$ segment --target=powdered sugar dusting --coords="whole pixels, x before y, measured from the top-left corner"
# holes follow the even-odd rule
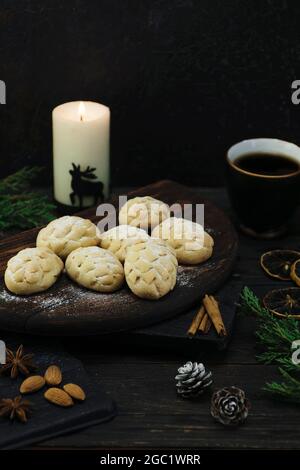
[[[103,306],[107,306],[107,308],[111,308],[112,304],[123,303],[130,304],[136,302],[136,298],[126,287],[112,293],[103,293],[90,290],[83,288],[63,276],[60,280],[54,291],[51,289],[42,293],[25,296],[16,295],[11,293],[2,285],[0,289],[0,306],[9,308],[13,304],[17,304],[22,308],[23,304],[27,309],[32,307],[32,314],[34,311],[39,312],[45,310],[49,313],[56,310],[59,307],[63,307],[66,314],[76,315],[76,304],[86,304],[87,309],[89,305],[97,306],[97,303],[103,310]]]
[[[178,286],[189,287],[194,287],[193,280],[199,277],[199,270],[200,269],[195,266],[180,266],[178,267],[177,276],[177,284]]]
[[[29,304],[40,309],[40,310],[50,308],[56,308],[56,307],[68,304],[71,300],[65,292],[65,294],[61,291],[55,295],[51,294],[40,294],[27,296],[23,296],[15,295],[3,288],[0,292],[0,302],[2,301],[5,303],[14,303]]]

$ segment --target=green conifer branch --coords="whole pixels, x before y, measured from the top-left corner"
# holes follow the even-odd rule
[[[7,195],[7,194],[11,195],[16,194],[16,195],[21,194],[25,191],[29,189],[32,183],[40,174],[42,170],[42,167],[31,167],[25,166],[23,168],[1,180],[0,181],[0,195]]]
[[[1,180],[0,181],[0,230],[4,231],[15,228],[22,229],[26,229],[38,226],[47,223],[54,218],[53,212],[56,206],[50,202],[47,196],[41,194],[37,191],[32,191],[32,184],[43,168],[37,167],[25,167],[15,173]]]
[[[293,318],[280,318],[275,316],[262,306],[257,296],[248,287],[244,287],[241,296],[240,312],[246,314],[255,314],[258,319],[258,328],[256,332],[257,337],[265,349],[265,351],[256,357],[261,362],[268,364],[276,363],[279,367],[279,371],[285,381],[279,383],[277,382],[267,383],[263,389],[280,398],[298,403],[300,403],[300,380],[297,379],[300,374],[300,365],[292,363],[292,343],[300,338],[300,325],[299,321]]]
[[[291,402],[300,404],[300,381],[291,376],[287,371],[282,368],[278,368],[281,374],[285,381],[280,383],[276,382],[266,383],[264,390],[271,393],[274,397],[282,399],[286,401],[290,401]]]

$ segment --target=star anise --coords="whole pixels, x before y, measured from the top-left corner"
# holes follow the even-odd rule
[[[6,364],[3,365],[0,370],[0,374],[10,373],[11,378],[15,379],[18,375],[20,373],[25,376],[29,375],[31,371],[35,370],[36,367],[32,361],[32,358],[35,356],[32,354],[24,354],[23,344],[22,346],[21,344],[14,355],[14,352],[7,348],[6,351]]]
[[[27,421],[28,415],[30,411],[30,403],[28,400],[24,400],[21,396],[18,396],[10,400],[9,398],[1,399],[0,404],[0,416],[4,418],[8,418],[11,420],[17,419],[25,424]]]

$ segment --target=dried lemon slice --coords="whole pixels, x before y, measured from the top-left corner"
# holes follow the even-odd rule
[[[266,308],[271,312],[276,315],[283,317],[289,317],[296,318],[300,319],[300,288],[296,287],[292,287],[290,288],[284,288],[271,291],[267,293],[263,299],[263,303]]]
[[[291,267],[290,276],[293,281],[299,286],[300,286],[300,259],[298,259]]]
[[[287,281],[291,279],[290,275],[291,267],[296,261],[300,259],[300,253],[296,251],[292,250],[278,250],[280,249],[267,252],[262,255],[260,259],[260,263],[265,272],[272,277]]]

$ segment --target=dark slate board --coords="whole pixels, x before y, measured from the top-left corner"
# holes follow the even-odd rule
[[[107,335],[102,337],[101,342],[106,341],[106,344],[122,344],[127,348],[131,347],[136,350],[137,345],[142,352],[143,348],[147,351],[167,350],[176,352],[180,351],[188,357],[196,352],[208,350],[222,350],[226,349],[231,339],[234,327],[236,314],[236,304],[243,286],[234,279],[231,279],[220,289],[215,294],[220,304],[225,325],[227,332],[227,336],[222,337],[218,336],[213,326],[207,334],[197,334],[191,338],[187,334],[190,325],[200,305],[195,306],[186,312],[175,317],[155,324],[147,327],[134,330],[113,335]]]
[[[188,354],[191,352],[208,349],[212,349],[225,350],[230,341],[233,331],[236,314],[236,306],[242,286],[235,282],[229,281],[219,290],[215,294],[221,307],[222,315],[227,332],[227,336],[219,337],[212,326],[207,334],[197,334],[191,338],[187,334],[190,325],[199,307],[199,305],[191,309],[185,313],[146,328],[135,330],[132,333],[132,341],[140,342],[141,344],[148,345],[152,344],[163,349],[181,350]]]
[[[144,300],[137,297],[126,287],[112,294],[101,294],[89,291],[73,283],[64,274],[47,292],[25,297],[16,296],[7,292],[1,275],[0,288],[0,328],[12,331],[46,335],[93,335],[135,329],[156,323],[175,316],[192,307],[207,293],[212,293],[226,281],[232,269],[236,258],[238,245],[236,232],[226,214],[209,201],[204,199],[186,187],[170,181],[161,181],[130,193],[129,197],[140,195],[150,195],[164,201],[169,204],[178,203],[205,204],[205,229],[213,236],[215,243],[213,255],[208,261],[197,266],[179,266],[175,290],[157,301]],[[2,241],[0,256],[0,273],[4,272],[7,260],[21,249],[30,246],[34,246],[38,229],[34,229]],[[97,221],[95,208],[84,211],[81,215]]]
[[[35,362],[38,366],[37,373],[43,374],[48,365],[55,364],[61,367],[63,374],[63,380],[62,384],[72,382],[82,386],[88,396],[84,402],[65,409],[52,405],[43,396],[46,387],[36,393],[24,396],[32,403],[33,409],[31,417],[26,424],[15,421],[14,422],[4,419],[0,419],[0,449],[13,449],[23,447],[53,437],[82,429],[92,425],[101,423],[112,419],[116,413],[116,408],[114,403],[103,391],[100,384],[91,381],[81,362],[63,351],[59,343],[54,341],[48,344],[44,341],[37,342],[35,338],[27,337],[25,344],[24,337],[20,339],[9,337],[5,337],[1,335],[1,339],[6,341],[6,346],[15,349],[22,341],[27,352],[33,352],[35,356]],[[20,395],[19,390],[20,384],[24,378],[20,377],[13,381],[9,376],[0,376],[0,398],[11,398]]]

